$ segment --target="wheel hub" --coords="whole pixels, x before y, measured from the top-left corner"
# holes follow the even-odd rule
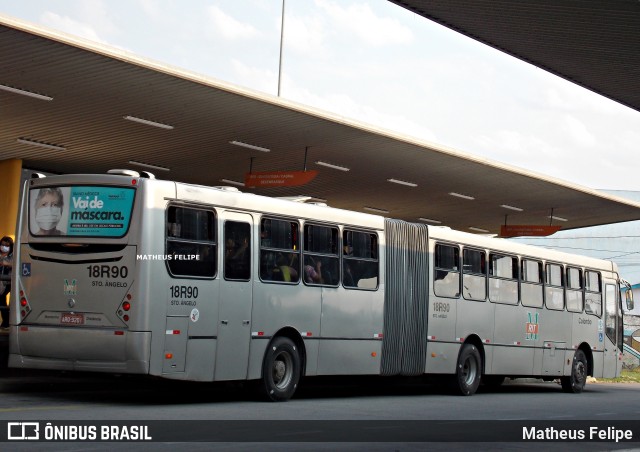
[[[277,383],[281,381],[285,375],[286,371],[286,365],[283,361],[279,360],[274,362],[274,381]]]

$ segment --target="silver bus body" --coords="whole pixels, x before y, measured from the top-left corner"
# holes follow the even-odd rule
[[[573,362],[584,354],[583,372],[598,377],[618,376],[621,366],[619,337],[621,306],[617,269],[612,263],[436,227],[399,222],[378,216],[238,192],[224,188],[204,187],[132,176],[102,175],[68,175],[28,181],[23,198],[15,254],[9,364],[13,367],[143,374],[194,381],[262,380],[267,397],[275,401],[290,398],[301,376],[353,374],[384,375],[451,374],[462,393],[474,393],[480,378],[529,376],[565,379],[566,390],[581,365]],[[66,234],[43,236],[34,231],[35,192],[46,187],[64,187],[70,194],[63,213],[83,206],[72,193],[90,193],[92,189],[108,204],[122,188],[131,207],[122,223],[75,223]],[[592,280],[592,286],[573,289],[522,280],[521,267],[544,269],[548,265]],[[240,277],[226,270],[234,231],[243,231],[249,257]],[[306,262],[324,263],[324,280],[305,279],[317,269]],[[281,235],[279,244],[265,241],[265,224]],[[474,274],[464,259],[468,254],[485,267]],[[501,276],[510,266],[519,268],[515,279]],[[287,270],[274,264],[276,257],[290,260]],[[562,297],[561,304],[550,310],[546,301]],[[469,372],[461,376],[460,361],[471,365]],[[359,273],[357,281],[352,281],[352,267]],[[572,313],[565,300],[577,305]],[[198,218],[208,224],[190,224]],[[453,264],[440,254],[453,256]]]

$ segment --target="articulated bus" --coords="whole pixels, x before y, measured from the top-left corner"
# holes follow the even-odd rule
[[[581,393],[588,375],[611,378],[620,374],[623,343],[622,281],[614,263],[534,247],[503,240],[288,199],[267,198],[228,187],[206,187],[155,179],[151,174],[115,169],[104,175],[70,175],[31,179],[25,185],[15,251],[9,366],[23,368],[139,374],[194,381],[253,380],[267,401],[289,400],[303,377],[326,375],[438,376],[446,380],[455,393],[473,395],[480,383],[498,385],[506,378],[531,377],[560,381],[565,392]]]

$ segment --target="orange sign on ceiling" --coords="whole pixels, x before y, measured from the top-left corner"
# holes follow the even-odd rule
[[[511,237],[534,236],[549,236],[561,229],[561,226],[528,225],[502,225],[501,228],[500,236],[506,238]]]
[[[319,171],[313,170],[307,171],[287,171],[265,172],[254,172],[245,174],[245,187],[252,187],[265,188],[272,187],[281,187],[298,186],[306,184],[313,180],[317,175]]]

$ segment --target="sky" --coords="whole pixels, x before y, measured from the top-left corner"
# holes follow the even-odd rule
[[[634,151],[640,148],[640,113],[461,35],[384,0],[288,0],[285,7],[281,92],[283,98],[471,154],[595,189],[637,190]],[[282,0],[0,0],[0,13],[111,46],[216,79],[277,96]]]

